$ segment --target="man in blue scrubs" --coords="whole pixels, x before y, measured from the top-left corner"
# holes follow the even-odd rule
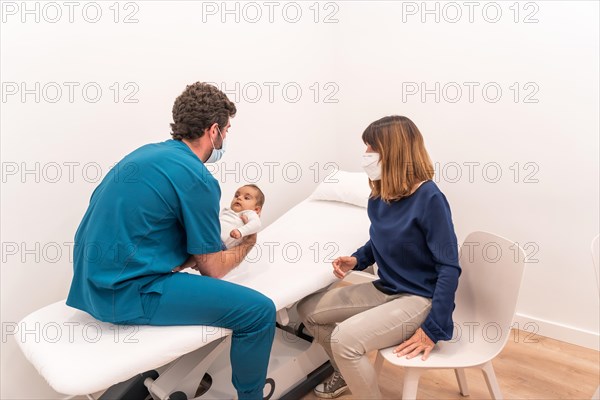
[[[144,145],[126,156],[110,171],[93,193],[87,210],[76,233],[74,251],[74,273],[67,304],[87,312],[101,321],[125,324],[176,325],[207,325],[233,329],[231,352],[232,380],[240,399],[262,399],[263,390],[275,326],[275,308],[271,300],[256,291],[218,279],[240,264],[256,241],[256,234],[246,237],[239,246],[223,251],[220,236],[219,210],[221,194],[219,184],[203,164],[217,161],[222,156],[231,118],[235,116],[236,108],[226,95],[212,85],[199,82],[188,86],[176,100],[173,108],[172,139],[164,142]],[[190,267],[203,275],[179,272]]]

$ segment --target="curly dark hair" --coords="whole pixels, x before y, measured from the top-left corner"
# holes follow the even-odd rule
[[[183,140],[181,139],[193,140],[202,137],[206,129],[216,123],[218,124],[221,130],[226,126],[230,117],[234,117],[236,112],[235,104],[228,99],[226,95],[215,86],[201,82],[197,82],[187,86],[185,90],[176,99],[172,109],[173,119],[174,123],[170,124],[172,132],[171,133],[174,140]]]

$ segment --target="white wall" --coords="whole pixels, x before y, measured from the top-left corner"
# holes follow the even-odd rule
[[[33,310],[66,297],[71,277],[69,246],[95,184],[98,164],[106,174],[109,166],[140,145],[168,138],[172,102],[188,83],[200,80],[224,83],[239,109],[231,130],[228,152],[216,173],[221,182],[224,205],[240,182],[262,175],[258,182],[268,196],[263,216],[267,225],[307,195],[331,169],[324,167],[330,161],[348,170],[358,170],[363,145],[359,137],[368,123],[384,115],[399,114],[411,117],[422,131],[433,159],[440,165],[438,183],[451,202],[459,241],[474,229],[491,230],[521,243],[531,255],[518,308],[520,325],[532,321],[542,334],[591,347],[598,345],[598,297],[593,281],[589,243],[598,230],[598,6],[596,2],[520,2],[519,23],[514,22],[513,2],[479,3],[470,24],[467,6],[458,1],[463,19],[451,24],[456,8],[439,2],[440,22],[431,14],[421,21],[422,2],[319,2],[317,24],[314,3],[278,3],[269,22],[269,7],[263,3],[228,3],[229,9],[239,8],[239,23],[233,14],[224,15],[221,2],[154,2],[120,3],[119,23],[115,23],[111,3],[97,3],[103,12],[99,22],[93,23],[95,4],[81,2],[69,23],[68,7],[58,2],[63,18],[51,24],[57,10],[38,2],[40,20],[23,14],[20,2],[3,2],[1,43],[2,97],[1,145],[2,167],[1,217],[2,249],[1,289],[3,334],[1,399],[56,397],[20,353],[6,329]],[[436,103],[433,95],[409,95],[405,91],[424,82],[429,90],[455,81],[463,90],[462,99],[452,104],[450,86]],[[521,96],[531,92],[528,82],[539,89],[532,104],[513,100],[513,82],[519,82]],[[494,104],[482,96],[481,87],[489,82],[502,88],[502,98]],[[81,88],[91,82],[103,89],[96,104],[82,95]],[[31,93],[21,99],[21,82],[31,89],[40,81],[39,103]],[[479,82],[471,103],[464,82]],[[55,92],[51,81],[62,87],[62,98],[54,104]],[[485,21],[493,19],[495,4],[503,11],[498,23]],[[77,82],[72,103],[65,82]],[[294,23],[296,4],[303,11],[299,22]],[[136,104],[124,102],[134,88]],[[138,23],[122,23],[131,12]],[[532,12],[538,23],[522,23]],[[119,99],[114,100],[114,83],[119,82]],[[35,169],[38,162],[40,172],[24,174],[23,169]],[[296,87],[300,87],[303,95],[294,103]],[[493,184],[497,166],[503,175]],[[252,24],[258,8],[263,18]],[[470,178],[468,165],[475,166]],[[234,172],[223,176],[224,168]]]

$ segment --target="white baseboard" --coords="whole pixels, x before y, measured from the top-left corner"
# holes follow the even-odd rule
[[[542,336],[548,337],[565,342],[589,348],[600,352],[600,337],[599,333],[561,324],[551,321],[544,320],[523,314],[516,313],[513,326],[525,331],[532,332]]]

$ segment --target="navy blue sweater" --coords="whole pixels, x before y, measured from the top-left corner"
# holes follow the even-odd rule
[[[459,276],[461,271],[458,260],[458,248],[449,205],[444,195],[433,181],[426,181],[411,195],[398,201],[386,203],[379,198],[369,199],[368,206],[368,215],[371,222],[370,231],[370,240],[353,254],[359,262],[354,270],[362,270],[377,262],[379,279],[373,283],[378,289],[388,294],[409,293],[432,299],[432,307],[429,315],[421,327],[434,342],[451,339],[453,331],[452,313],[454,309],[454,300]]]

